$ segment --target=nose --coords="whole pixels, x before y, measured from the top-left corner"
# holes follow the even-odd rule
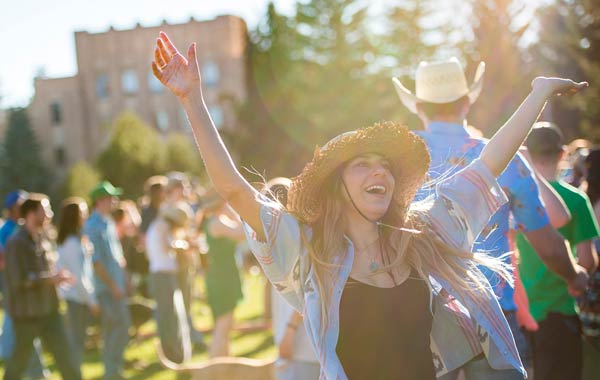
[[[374,168],[372,175],[380,177],[385,175],[387,170],[384,165],[376,165]]]

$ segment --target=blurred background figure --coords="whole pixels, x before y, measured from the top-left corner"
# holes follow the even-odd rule
[[[234,311],[239,302],[243,299],[242,284],[237,261],[235,255],[237,243],[244,238],[241,222],[238,215],[213,191],[208,194],[204,204],[205,219],[204,224],[208,248],[208,266],[205,273],[207,301],[211,311],[214,323],[213,337],[209,350],[209,357],[230,356],[230,334],[234,321]]]
[[[149,226],[146,236],[146,244],[150,267],[150,274],[149,279],[151,295],[156,302],[155,316],[162,349],[168,359],[176,363],[182,363],[191,356],[191,345],[190,332],[185,307],[178,277],[179,269],[177,255],[183,254],[189,249],[189,245],[185,239],[187,225],[192,215],[191,209],[185,202],[177,202],[165,205],[159,214]]]
[[[83,226],[88,217],[88,206],[82,198],[74,197],[64,200],[59,218],[57,242],[58,248],[58,268],[68,271],[73,277],[72,283],[64,285],[59,288],[60,296],[67,302],[67,330],[71,346],[73,360],[78,367],[82,365],[85,348],[86,331],[92,316],[98,316],[100,311],[93,287],[94,276],[92,260],[93,246],[87,237],[82,234]]]
[[[112,213],[115,224],[117,234],[123,250],[132,295],[138,294],[147,298],[146,279],[148,272],[148,260],[140,242],[140,231],[141,219],[140,214],[136,205],[133,201],[127,200],[121,200]]]
[[[59,301],[57,287],[65,283],[70,284],[73,280],[71,274],[64,270],[57,270],[56,265],[55,246],[48,233],[49,222],[53,216],[48,197],[44,194],[30,193],[20,208],[20,215],[23,219],[23,225],[6,243],[6,262],[8,309],[12,319],[15,337],[14,348],[6,365],[4,380],[20,380],[31,356],[35,338],[41,338],[46,348],[52,355],[63,380],[81,380],[80,367],[75,364],[67,335],[59,309]]]
[[[19,229],[19,220],[21,217],[20,208],[22,204],[28,197],[28,193],[23,190],[16,190],[9,193],[4,200],[4,206],[6,219],[0,230],[0,256],[5,257],[5,250],[6,244],[10,237],[14,235]],[[12,319],[6,307],[2,327],[2,334],[0,337],[0,354],[4,360],[8,360],[12,354],[15,342]],[[42,356],[42,347],[39,339],[34,339],[34,347],[27,369],[27,376],[33,379],[44,379],[49,377],[49,372],[43,363]],[[0,273],[0,281],[4,286],[5,282]]]
[[[143,236],[147,231],[151,223],[158,215],[161,206],[166,198],[166,187],[168,183],[167,177],[163,176],[154,176],[147,179],[144,185],[145,201],[142,205],[141,212],[141,220],[140,231],[142,244],[144,241]]]
[[[94,247],[93,260],[96,295],[100,306],[101,326],[104,345],[102,354],[105,373],[104,380],[121,380],[124,363],[124,352],[129,340],[129,329],[131,321],[126,298],[128,287],[127,283],[126,264],[121,244],[118,238],[116,229],[112,214],[122,190],[113,186],[110,182],[102,181],[91,191],[90,196],[93,207],[93,211],[84,226],[84,233],[88,236]]]
[[[201,332],[195,328],[191,315],[192,296],[194,293],[194,279],[197,272],[198,259],[195,250],[191,249],[177,256],[179,268],[178,277],[185,305],[186,312],[192,343],[200,347],[204,347],[204,338]],[[167,174],[168,182],[166,188],[166,199],[165,204],[167,205],[178,202],[184,202],[190,205],[191,185],[189,178],[184,173],[178,172],[171,172]]]
[[[320,365],[312,348],[304,326],[301,314],[297,312],[280,296],[278,292],[271,292],[273,330],[274,340],[278,350],[278,359],[276,363],[276,376],[278,380],[318,380],[320,373]],[[278,177],[269,181],[262,193],[271,199],[277,201],[284,207],[287,203],[287,192],[291,183],[288,178]]]
[[[523,236],[519,235],[516,240],[521,255],[520,272],[530,303],[530,310],[540,328],[532,334],[534,376],[539,379],[571,379],[578,380],[582,378],[583,361],[581,331],[581,327],[576,308],[576,299],[570,294],[565,282],[545,266]],[[593,243],[594,239],[598,238],[599,232],[589,199],[584,192],[558,179],[560,162],[564,155],[564,137],[556,125],[546,122],[538,122],[533,128],[526,142],[533,163],[538,173],[546,179],[561,197],[568,208],[572,219],[558,230],[569,244],[577,263],[590,273],[594,272],[598,264],[598,260]]]
[[[583,352],[584,359],[583,380],[590,380],[597,379],[600,372],[600,264],[596,269],[595,273],[591,275],[590,282],[590,286],[584,297],[579,301],[580,315],[584,337]],[[581,186],[585,189],[591,203],[596,221],[600,221],[600,148],[590,149],[585,162],[585,170],[586,176],[585,181]],[[594,241],[596,252],[600,252],[600,238]]]

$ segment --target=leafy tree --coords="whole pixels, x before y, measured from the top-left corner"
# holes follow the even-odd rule
[[[30,124],[26,109],[22,108],[15,108],[8,111],[8,118],[7,127],[0,152],[0,194],[3,198],[10,191],[21,188],[29,191],[40,192],[48,194],[50,190],[49,181],[51,177],[50,171],[44,164],[41,158],[40,147]]]
[[[473,40],[465,46],[470,61],[469,72],[473,72],[480,61],[486,61],[486,70],[482,94],[470,113],[469,122],[487,134],[491,134],[507,120],[528,92],[533,74],[524,59],[521,43],[524,33],[530,28],[530,23],[525,16],[526,8],[526,2],[522,0],[492,0],[488,1],[472,1],[473,13],[473,21],[472,26]],[[467,78],[472,81],[472,76]]]
[[[537,44],[532,45],[531,53],[536,61],[541,63],[545,71],[555,75],[567,76],[577,80],[584,80],[593,81],[600,76],[600,9],[597,1],[589,0],[558,0],[538,10],[539,31]],[[600,110],[597,105],[600,101],[600,89],[592,83],[590,87],[575,97],[569,98],[556,98],[552,100],[549,116],[562,127],[568,139],[584,137],[600,143],[600,131],[598,127],[600,120]]]
[[[117,118],[112,128],[112,136],[109,144],[103,152],[98,156],[97,165],[103,178],[124,189],[126,197],[135,197],[143,193],[143,183],[148,177],[162,173],[165,167],[165,152],[164,145],[158,133],[151,127],[147,125],[137,116],[131,113],[125,113]]]
[[[410,88],[414,88],[414,72],[420,61],[435,60],[443,49],[455,46],[450,39],[454,30],[452,23],[444,21],[438,24],[432,25],[431,20],[438,19],[443,15],[443,11],[439,9],[440,2],[436,0],[396,0],[389,5],[385,12],[385,28],[379,39],[377,61],[381,63],[381,69],[383,85],[379,99],[382,112],[386,119],[403,120],[414,129],[418,129],[422,122],[415,116],[411,114],[400,102],[391,83],[391,77],[397,76]]]
[[[248,88],[249,94],[246,102],[237,106],[239,123],[234,134],[222,132],[230,147],[235,153],[241,166],[254,169],[268,177],[294,175],[301,167],[301,163],[308,159],[309,150],[296,137],[298,128],[306,128],[308,123],[304,121],[304,117],[296,107],[296,99],[302,95],[296,86],[301,71],[294,56],[298,38],[293,19],[278,13],[272,1],[268,6],[264,22],[260,23],[255,30],[251,31],[248,52]],[[242,169],[242,174],[247,175],[250,181],[260,180]]]
[[[201,158],[195,146],[191,137],[179,133],[175,133],[168,136],[166,144],[166,171],[177,171],[189,173],[200,177],[204,172]]]
[[[86,162],[80,161],[71,167],[68,172],[62,187],[62,194],[63,198],[74,196],[80,196],[88,202],[90,201],[89,196],[91,190],[100,182],[101,178],[100,173],[93,167]]]

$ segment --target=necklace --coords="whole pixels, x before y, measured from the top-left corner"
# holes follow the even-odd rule
[[[369,269],[372,273],[376,271],[380,268],[380,264],[377,262],[376,258],[377,254],[375,254],[370,258]],[[355,250],[355,255],[357,255],[362,254],[362,253],[367,251],[372,245],[379,241],[379,236],[378,238],[371,242],[361,249],[359,250]]]

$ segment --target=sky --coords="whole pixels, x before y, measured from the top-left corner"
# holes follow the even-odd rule
[[[61,77],[75,75],[77,71],[75,54],[74,31],[102,32],[112,26],[116,29],[131,29],[139,22],[143,26],[155,26],[165,20],[170,23],[182,23],[188,21],[191,16],[199,20],[213,18],[221,14],[233,14],[243,17],[251,29],[264,16],[268,0],[104,0],[100,1],[84,0],[0,0],[0,33],[2,37],[3,53],[0,62],[0,108],[16,106],[26,106],[33,94],[33,79],[38,73],[50,77]],[[278,10],[288,14],[292,12],[295,0],[273,0]],[[373,3],[385,3],[390,0],[364,0]],[[538,3],[549,0],[529,0],[528,3]]]
[[[0,0],[0,31],[3,53],[0,62],[0,107],[26,106],[33,94],[33,77],[40,72],[49,77],[62,77],[76,74],[74,31],[83,30],[91,32],[106,31],[111,25],[116,29],[132,29],[138,21],[143,26],[159,25],[163,19],[170,23],[184,23],[192,16],[199,20],[210,19],[221,14],[233,14],[243,17],[251,27],[257,23],[265,13],[268,0],[104,0],[100,1],[84,0]],[[294,0],[274,0],[277,9],[286,13],[291,11]]]

